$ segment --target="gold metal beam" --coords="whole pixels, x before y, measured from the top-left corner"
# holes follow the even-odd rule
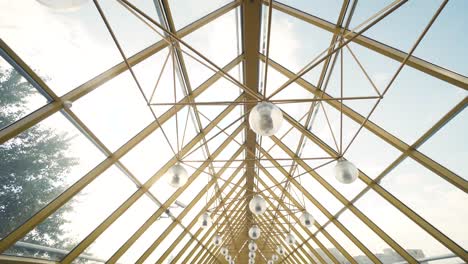
[[[260,33],[261,23],[262,5],[261,0],[244,0],[241,7],[241,10],[243,46],[245,57],[243,71],[244,69],[244,83],[252,93],[257,94],[259,89],[259,54],[258,50],[260,43]],[[254,187],[254,177],[255,173],[254,162],[249,160],[255,159],[255,154],[256,134],[248,128],[245,135],[246,157],[247,160],[246,165],[246,197],[247,204],[245,209],[247,214],[247,218],[251,226],[252,215],[248,207],[248,203],[253,195]],[[255,106],[255,103],[244,105],[244,112],[247,113]],[[257,99],[249,94],[245,97],[248,102]],[[244,238],[248,239],[247,234],[244,234]]]

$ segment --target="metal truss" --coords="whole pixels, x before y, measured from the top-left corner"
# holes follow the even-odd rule
[[[425,219],[380,185],[381,180],[405,159],[411,159],[449,183],[452,188],[468,193],[468,183],[463,177],[424,154],[418,148],[466,108],[468,101],[466,96],[411,145],[381,127],[367,118],[342,102],[348,100],[385,100],[385,91],[373,97],[333,97],[326,91],[329,78],[334,68],[339,67],[343,49],[349,49],[348,44],[356,44],[401,63],[399,70],[407,66],[464,90],[468,90],[468,77],[416,57],[411,54],[449,1],[444,1],[410,51],[405,52],[367,37],[363,33],[406,4],[405,0],[395,1],[357,32],[349,28],[358,0],[344,0],[335,24],[276,1],[266,0],[235,0],[180,29],[176,30],[170,0],[153,1],[161,24],[126,0],[116,0],[134,16],[143,21],[164,38],[131,56],[126,58],[98,1],[93,0],[124,60],[60,97],[4,41],[0,39],[0,54],[33,85],[51,101],[46,105],[0,130],[0,144],[5,143],[57,112],[61,112],[98,148],[105,154],[106,158],[17,228],[0,240],[0,254],[4,252],[63,206],[114,165],[135,183],[138,189],[61,259],[58,263],[72,263],[144,195],[148,197],[159,207],[113,254],[105,263],[118,263],[120,259],[161,216],[166,215],[173,221],[159,236],[154,238],[135,263],[144,263],[157,250],[163,250],[155,263],[166,263],[171,255],[175,255],[171,263],[227,263],[217,247],[210,243],[216,234],[222,234],[224,243],[237,263],[248,263],[248,230],[254,223],[259,226],[263,235],[257,242],[258,248],[256,259],[259,263],[266,263],[279,245],[287,249],[287,255],[281,258],[280,263],[341,263],[326,244],[331,244],[350,263],[357,264],[355,257],[328,232],[326,227],[331,223],[374,263],[383,263],[338,217],[344,212],[350,212],[408,263],[419,263],[417,259],[359,209],[354,204],[368,192],[372,190],[463,261],[468,262],[468,254],[462,246],[431,224],[431,219]],[[148,103],[148,107],[166,105],[171,107],[159,116],[154,115],[154,120],[115,151],[111,151],[93,131],[64,103],[76,101],[99,89],[107,82],[127,71],[131,73],[139,87],[139,81],[133,73],[133,67],[164,50],[171,50],[167,58],[172,56],[174,81],[176,76],[184,91],[184,98],[174,103]],[[343,158],[346,151],[341,145],[331,146],[309,129],[314,120],[314,113],[321,104],[326,104],[365,129],[400,152],[399,157],[392,162],[378,175],[372,178],[359,169],[359,180],[366,185],[351,201],[337,190],[308,161],[323,159],[327,162]],[[269,54],[273,12],[281,12],[333,34],[328,49],[297,73],[274,61]],[[141,181],[119,160],[156,131],[163,131],[163,125],[175,119],[184,106],[192,111],[196,134],[145,182]],[[184,38],[233,10],[239,11],[243,53],[224,66],[218,66],[186,42]],[[249,127],[246,116],[259,101],[270,101],[278,104],[307,103],[311,106],[300,121],[283,111],[284,120],[290,129],[282,136],[270,136],[273,146],[266,150],[261,139]],[[185,185],[176,190],[166,201],[161,202],[149,191],[181,157],[189,156],[199,149],[207,156],[192,160],[196,169]],[[288,185],[298,190],[301,196],[316,207],[328,220],[324,223],[314,222],[315,232],[294,223],[300,223],[297,212],[305,210],[303,202],[288,191]],[[236,100],[201,102],[196,99],[210,92],[209,88],[223,78],[241,89]],[[298,177],[312,177],[342,205],[342,209],[333,214],[300,181]],[[171,214],[170,208],[204,172],[212,177],[177,216]],[[188,55],[215,73],[196,88],[190,81],[188,65],[184,60]],[[270,98],[294,83],[312,95],[313,99],[293,98],[283,100]],[[255,193],[264,196],[269,208],[263,216],[254,216],[247,205]],[[275,70],[288,80],[267,97],[266,86],[269,68]],[[301,153],[306,141],[311,142],[325,152],[329,157],[302,157]],[[52,261],[0,255],[0,263],[57,263]],[[201,105],[224,105],[225,109],[212,120],[208,119],[199,109]],[[242,110],[237,123],[228,134],[227,128],[220,125],[239,105]],[[215,216],[212,226],[204,230],[197,226],[198,217],[209,210]],[[319,80],[315,86],[303,78],[304,74],[322,63]],[[293,130],[300,133],[297,148],[292,149],[282,139]],[[286,245],[282,234],[292,232],[298,240],[298,245]],[[170,246],[161,249],[160,245],[174,234],[177,226],[182,229]],[[221,135],[227,136],[216,149],[210,149],[208,142]],[[235,78],[227,72],[242,65],[242,81]],[[235,150],[227,159],[216,158],[228,149]],[[274,147],[281,151],[282,157],[276,157],[269,152]],[[205,204],[200,204],[210,190],[215,190]],[[372,82],[358,59],[354,57],[367,78]],[[298,167],[306,172],[295,177]],[[281,161],[290,161],[289,170]],[[203,117],[210,121],[203,127]],[[195,209],[197,214],[188,219]],[[218,133],[209,139],[209,133]],[[265,33],[261,40],[262,25]],[[243,142],[236,140],[241,135]],[[262,43],[266,48],[261,50]]]

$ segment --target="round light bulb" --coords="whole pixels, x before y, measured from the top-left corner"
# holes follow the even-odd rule
[[[359,172],[355,165],[349,161],[345,160],[338,160],[335,166],[335,176],[338,181],[345,184],[349,184],[355,181],[358,177]]]
[[[276,252],[280,255],[284,255],[285,254],[285,250],[284,249],[282,246],[278,246],[276,251],[278,251]]]
[[[229,255],[228,255],[225,257],[227,262],[230,262],[232,259],[233,258]]]
[[[274,264],[273,260],[268,260],[267,264]]]
[[[88,0],[37,0],[37,2],[55,11],[66,12],[76,11],[77,10],[81,8],[84,4],[88,2]]]
[[[274,254],[272,256],[272,260],[274,261],[278,261],[279,259],[278,255]]]
[[[212,220],[209,214],[210,213],[205,213],[201,216],[200,216],[199,220],[201,228],[203,228],[203,229],[208,227],[211,226],[212,222]]]
[[[182,186],[187,182],[188,178],[188,173],[185,168],[181,165],[180,164],[176,164],[171,167],[166,173],[166,177],[169,185],[170,185],[175,188],[178,188]]]
[[[260,228],[257,226],[255,225],[250,228],[248,233],[250,238],[254,240],[258,239],[260,236],[260,232],[261,234]]]
[[[248,246],[250,252],[251,251],[256,251],[258,249],[257,244],[253,241],[251,241]]]
[[[296,243],[296,239],[294,235],[292,233],[288,233],[286,236],[285,240],[287,244],[291,246],[295,244]]]
[[[261,215],[266,211],[267,207],[266,201],[259,195],[254,195],[256,196],[253,196],[249,203],[249,208],[252,213],[256,215]]]
[[[251,264],[255,264],[255,260],[253,259],[249,259],[249,262],[247,263]]]
[[[312,215],[306,211],[304,211],[300,217],[301,224],[307,227],[311,227],[315,221]]]
[[[222,239],[220,235],[215,235],[212,241],[212,243],[216,246],[220,246],[222,242]]]
[[[235,261],[231,259],[231,261],[229,261],[229,264],[235,264]]]
[[[250,257],[248,258],[255,259],[256,254],[254,253],[256,252],[250,251],[248,255]]]
[[[283,120],[283,116],[282,112],[278,107],[271,103],[267,102],[260,102],[252,109],[249,115],[249,120],[250,128],[257,134],[261,136],[271,136],[275,134],[280,128]]]
[[[224,256],[228,256],[229,254],[229,252],[227,248],[226,247],[222,247],[220,250],[220,253]]]

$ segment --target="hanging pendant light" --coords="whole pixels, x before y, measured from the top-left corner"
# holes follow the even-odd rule
[[[250,251],[248,255],[250,257],[248,258],[255,259],[256,254],[254,253],[256,252]]]
[[[285,254],[285,250],[280,244],[277,248],[277,250],[276,250],[279,255],[284,255]]]
[[[274,261],[272,260],[268,260],[267,264],[274,264]]]
[[[250,128],[257,134],[261,136],[271,136],[275,134],[280,128],[283,120],[283,116],[282,112],[278,107],[271,103],[267,102],[260,102],[252,109],[249,115],[249,120]]]
[[[201,215],[199,219],[200,227],[203,228],[203,229],[208,227],[212,225],[212,220],[209,213],[205,212],[205,213]]]
[[[253,259],[249,259],[249,262],[247,263],[251,264],[255,264],[255,260]]]
[[[222,242],[222,239],[220,235],[215,235],[212,241],[213,245],[218,246],[220,246]]]
[[[260,237],[260,233],[261,233],[260,229],[257,225],[253,225],[249,230],[249,232],[248,233],[250,238],[254,240],[258,239]]]
[[[292,233],[288,233],[286,236],[285,240],[287,244],[291,246],[295,244],[296,243],[296,239],[294,235]]]
[[[338,160],[335,166],[335,176],[338,181],[345,184],[349,184],[353,182],[358,178],[359,172],[355,165],[349,161],[345,160]]]
[[[87,0],[37,0],[37,2],[55,11],[66,12],[76,11],[86,3],[89,1]]]
[[[251,251],[256,251],[258,249],[257,244],[253,241],[251,241],[248,246],[250,252]]]
[[[235,264],[235,261],[231,259],[229,262],[229,264]]]
[[[178,164],[174,164],[166,173],[166,178],[168,182],[168,184],[175,188],[178,188],[182,186],[187,182],[188,178],[188,173],[185,168],[182,165]]]
[[[230,262],[232,259],[233,258],[229,255],[228,255],[225,257],[227,262]]]
[[[272,260],[274,261],[278,261],[279,259],[278,255],[274,254],[272,256]]]
[[[301,224],[307,227],[311,227],[315,221],[312,215],[306,211],[304,211],[300,217]]]
[[[227,248],[226,247],[222,247],[220,250],[220,253],[224,256],[228,256],[229,254],[229,252]]]
[[[249,203],[249,208],[252,213],[256,215],[261,215],[266,211],[267,207],[266,201],[260,195],[256,195],[254,196],[253,196]]]

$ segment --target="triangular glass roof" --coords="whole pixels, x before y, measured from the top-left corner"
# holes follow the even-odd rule
[[[0,263],[414,263],[468,263],[468,197],[467,140],[468,38],[466,34],[468,3],[464,1],[252,0],[183,1],[179,0],[32,0],[0,2]],[[260,136],[254,132],[248,118],[255,104],[266,101],[275,104],[283,114],[282,127],[272,136]],[[335,177],[337,164],[346,160],[358,167],[357,180],[346,184]],[[187,182],[176,186],[167,173],[180,164],[187,171]],[[255,194],[266,202],[266,212],[256,215],[248,207]],[[250,251],[249,231],[255,224],[260,230],[256,251]],[[201,220],[208,213],[211,223],[205,228]],[[309,226],[303,218],[306,212],[314,219]]]

